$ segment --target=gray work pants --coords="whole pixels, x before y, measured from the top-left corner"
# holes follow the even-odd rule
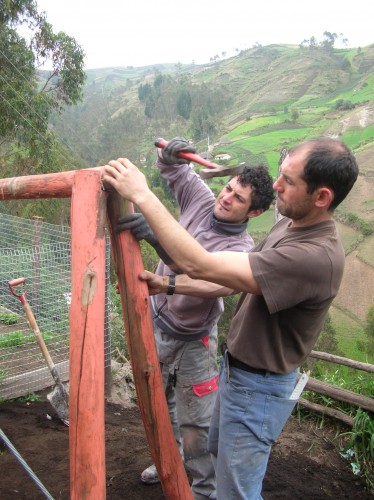
[[[218,385],[217,348],[217,328],[215,327],[208,336],[203,339],[189,342],[176,340],[165,334],[155,325],[155,338],[169,411],[174,433],[186,467],[192,478],[192,491],[195,500],[203,500],[207,498],[215,498],[216,483],[214,469],[208,448],[208,436],[210,421],[216,397]]]

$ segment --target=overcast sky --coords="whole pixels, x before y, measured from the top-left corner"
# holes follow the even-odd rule
[[[373,24],[374,16],[374,2],[369,0],[354,0],[350,2],[341,0],[315,0],[307,2],[302,0],[233,0],[229,2],[224,0],[112,0],[36,0],[40,11],[44,11],[55,32],[62,31],[75,38],[86,54],[85,69],[115,66],[140,66],[161,63],[205,63],[218,54],[221,58],[224,51],[227,56],[237,55],[237,50],[248,49],[256,43],[263,45],[275,43],[284,44],[297,44],[313,36],[319,41],[323,40],[323,31],[344,35],[348,40],[348,47],[363,47],[374,42]]]

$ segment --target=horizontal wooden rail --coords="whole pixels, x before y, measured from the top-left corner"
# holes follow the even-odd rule
[[[54,198],[67,198],[71,197],[76,170],[53,173],[34,175],[0,179],[0,200],[23,199]],[[94,167],[91,169],[83,169],[86,170],[102,170],[104,167]]]
[[[315,358],[338,364],[344,365],[349,367],[365,371],[370,373],[374,373],[374,365],[367,363],[360,362],[339,356],[327,353],[316,351],[312,351],[309,356]]]
[[[369,397],[363,396],[356,393],[318,380],[314,378],[310,377],[304,389],[325,395],[333,399],[355,406],[359,407],[370,412],[374,412],[374,399]],[[350,367],[350,368],[362,370],[370,373],[374,373],[374,365],[367,363],[360,362],[339,356],[317,351],[312,351],[309,356],[310,357]],[[300,398],[298,403],[304,408],[339,420],[349,426],[353,426],[353,418],[339,410],[319,404]]]
[[[332,398],[352,405],[357,406],[369,411],[374,412],[374,399],[367,397],[359,395],[353,392],[318,380],[314,378],[310,377],[306,385],[306,390],[311,390],[320,394],[328,396]]]
[[[298,402],[300,406],[308,410],[325,415],[340,421],[347,425],[347,426],[352,427],[353,425],[353,418],[339,410],[324,406],[310,401],[303,398],[300,398]]]

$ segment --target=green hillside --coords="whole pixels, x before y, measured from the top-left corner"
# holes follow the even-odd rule
[[[360,165],[360,177],[348,198],[337,210],[336,215],[347,256],[346,269],[341,291],[335,301],[331,316],[333,325],[339,331],[339,348],[348,356],[367,361],[366,355],[362,350],[366,314],[374,299],[374,255],[373,251],[374,203],[374,44],[360,49],[331,49],[276,45],[252,48],[228,59],[215,61],[207,65],[161,65],[139,68],[111,68],[88,71],[83,103],[52,119],[52,127],[73,154],[88,166],[104,164],[110,159],[125,155],[145,170],[151,182],[159,183],[151,169],[154,159],[154,138],[161,137],[168,139],[180,135],[192,139],[199,152],[212,159],[219,153],[228,153],[232,158],[224,163],[232,165],[242,162],[267,164],[273,176],[277,175],[280,150],[312,136],[328,135],[342,139],[353,149]],[[251,222],[249,228],[255,239],[260,239],[273,224],[274,212],[270,211]],[[208,181],[214,191],[219,191],[226,179],[216,178]]]

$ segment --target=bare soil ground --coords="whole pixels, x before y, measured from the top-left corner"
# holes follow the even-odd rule
[[[353,474],[349,463],[340,456],[336,432],[327,426],[322,429],[317,428],[315,423],[299,420],[293,417],[288,422],[273,450],[263,488],[263,499],[355,499],[366,500],[374,497],[367,489],[363,480]],[[45,396],[48,391],[44,391],[40,402],[7,402],[0,405],[0,427],[28,465],[55,499],[69,499],[69,453],[68,430],[56,416]],[[107,498],[111,500],[141,500],[145,499],[160,500],[165,498],[160,485],[147,486],[141,483],[139,476],[141,471],[150,464],[151,460],[140,415],[137,406],[126,407],[107,401],[105,406],[106,472]],[[45,497],[1,439],[0,444],[0,468],[2,477],[0,483],[0,499],[5,500],[23,499],[36,500]]]

